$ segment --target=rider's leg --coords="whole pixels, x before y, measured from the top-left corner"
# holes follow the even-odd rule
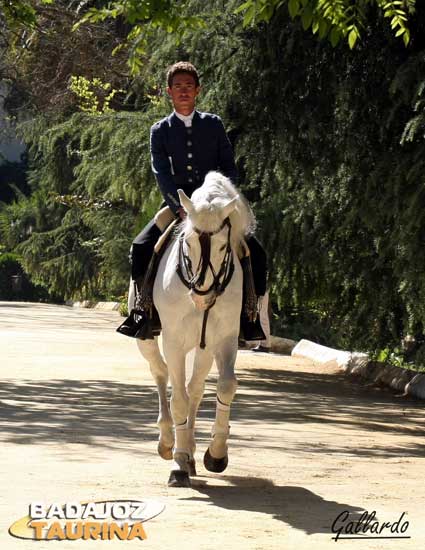
[[[243,303],[241,315],[241,327],[243,335],[243,339],[249,341],[255,341],[262,340],[264,336],[259,320],[253,321],[246,316],[245,305],[247,298],[247,294],[246,289],[250,282],[245,279],[252,277],[257,299],[265,294],[267,286],[267,256],[262,246],[256,238],[252,236],[246,239],[250,255],[250,261],[252,269],[252,274],[248,273],[248,270],[244,269],[244,286]]]
[[[128,303],[129,309],[129,316],[117,329],[118,332],[127,336],[144,339],[148,339],[152,338],[159,333],[161,328],[158,315],[153,305],[148,311],[140,306],[141,295],[144,278],[150,264],[155,244],[162,233],[153,220],[151,220],[138,236],[134,239],[130,252],[130,258],[132,266],[132,280],[130,286],[129,299]]]
[[[138,293],[140,293],[142,289],[144,278],[153,255],[155,245],[161,235],[161,231],[157,225],[154,219],[149,222],[142,231],[133,241],[131,249],[132,277],[136,284]],[[161,325],[159,316],[154,306],[152,306],[150,325],[145,333],[146,337],[150,338],[161,330]]]
[[[154,219],[149,222],[133,241],[130,251],[130,255],[132,278],[140,287],[152,256],[155,245],[161,234],[161,231],[156,224]]]
[[[246,238],[246,242],[250,250],[252,269],[255,288],[257,296],[264,296],[267,288],[267,255],[261,243],[253,236]]]

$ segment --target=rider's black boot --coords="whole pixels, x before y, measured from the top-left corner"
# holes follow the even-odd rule
[[[151,315],[137,303],[140,301],[141,284],[140,280],[134,282],[136,295],[134,307],[125,321],[117,328],[117,332],[127,336],[142,339],[152,339],[160,334],[161,330],[161,322],[156,308],[152,305],[151,309],[152,313]]]
[[[259,315],[257,309],[257,305],[258,299],[256,295],[250,256],[248,255],[240,259],[243,273],[243,301],[240,320],[240,337],[247,341],[253,341],[264,340],[266,337],[260,323]]]
[[[257,314],[255,321],[250,321],[242,310],[240,321],[240,338],[246,341],[258,341],[265,340],[266,337],[260,323],[259,315]]]

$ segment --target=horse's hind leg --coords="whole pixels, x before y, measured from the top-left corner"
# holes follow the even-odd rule
[[[221,348],[216,354],[215,358],[219,374],[217,385],[217,394],[216,415],[212,433],[212,439],[208,448],[204,456],[204,465],[209,471],[218,472],[224,471],[228,463],[228,457],[227,442],[229,435],[229,427],[230,407],[236,391],[237,386],[237,382],[234,371],[237,349],[237,337],[227,339],[222,349]]]
[[[158,452],[163,459],[172,460],[172,453],[174,442],[173,423],[168,402],[167,388],[168,384],[168,371],[167,366],[160,352],[156,338],[153,340],[137,340],[138,347],[143,357],[148,361],[152,375],[157,385],[159,400],[159,413],[157,422],[160,432],[158,447]]]
[[[206,350],[197,348],[195,354],[192,375],[187,388],[189,399],[189,409],[187,425],[189,435],[190,463],[190,475],[196,475],[195,461],[194,457],[196,449],[195,434],[195,424],[198,409],[204,393],[205,384],[205,380],[211,368],[213,360],[213,355]]]

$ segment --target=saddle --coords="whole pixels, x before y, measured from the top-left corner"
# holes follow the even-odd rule
[[[157,212],[154,217],[154,221],[157,226],[162,233],[168,228],[173,221],[178,221],[175,216],[171,209],[167,205]]]

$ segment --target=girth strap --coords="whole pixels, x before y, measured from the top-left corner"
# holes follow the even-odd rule
[[[200,347],[201,349],[205,349],[206,345],[205,337],[206,335],[206,329],[208,318],[210,308],[208,308],[204,313],[202,327],[201,336]]]

